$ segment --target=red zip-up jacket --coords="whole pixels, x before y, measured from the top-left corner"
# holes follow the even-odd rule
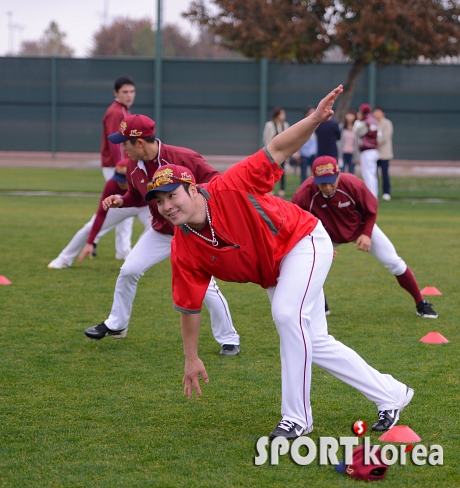
[[[318,219],[290,202],[268,194],[284,172],[277,164],[271,161],[266,149],[262,149],[211,180],[201,191],[207,200],[213,227],[217,239],[226,243],[225,247],[215,247],[198,236],[189,232],[186,226],[176,227],[171,250],[171,258],[173,277],[173,296],[174,306],[177,310],[188,313],[198,313],[201,309],[203,299],[212,276],[227,281],[256,283],[265,288],[276,285],[281,261],[286,254],[303,238],[312,232],[317,225]]]

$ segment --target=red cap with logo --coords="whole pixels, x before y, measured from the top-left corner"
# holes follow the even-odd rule
[[[156,191],[169,192],[174,190],[184,183],[191,183],[195,184],[196,182],[195,178],[192,172],[186,167],[172,164],[168,164],[161,167],[155,172],[151,181],[147,185],[147,192],[144,198],[147,202],[153,199]]]
[[[340,473],[349,475],[349,476],[359,480],[372,481],[378,481],[384,478],[387,470],[388,466],[382,463],[380,449],[376,450],[373,457],[377,460],[377,464],[373,462],[371,456],[369,465],[364,463],[364,446],[361,445],[355,448],[352,453],[352,463],[348,465],[342,462],[335,466],[335,470]]]
[[[316,185],[320,184],[333,183],[336,181],[339,173],[339,169],[337,160],[331,156],[319,156],[314,162],[312,166],[312,172],[314,177],[314,181]]]
[[[146,116],[138,114],[134,114],[124,118],[120,124],[118,132],[115,133],[108,136],[109,141],[115,144],[119,144],[131,138],[147,138],[153,136],[155,133],[155,123],[153,120]]]

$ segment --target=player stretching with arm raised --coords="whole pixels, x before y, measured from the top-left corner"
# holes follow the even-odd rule
[[[313,421],[310,401],[311,367],[316,364],[358,390],[377,405],[380,419],[374,426],[374,430],[386,430],[397,423],[400,411],[411,401],[414,391],[389,375],[381,374],[370,366],[355,352],[328,334],[324,306],[323,285],[332,262],[333,250],[331,240],[318,219],[294,204],[268,194],[282,173],[279,165],[302,146],[320,123],[332,117],[332,105],[343,90],[340,85],[321,101],[314,113],[275,137],[267,146],[214,178],[207,185],[197,186],[192,172],[184,167],[169,165],[159,169],[149,184],[146,200],[156,199],[160,213],[176,226],[171,253],[174,307],[181,312],[181,325],[185,357],[184,392],[190,399],[194,388],[201,396],[199,377],[208,382],[207,372],[198,355],[198,339],[202,304],[211,275],[226,281],[257,283],[267,290],[271,303],[271,310],[280,338],[280,351],[282,367],[282,420],[271,433],[270,438],[281,436],[292,439],[313,431]]]

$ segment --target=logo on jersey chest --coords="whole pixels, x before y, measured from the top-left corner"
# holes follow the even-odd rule
[[[338,207],[341,208],[349,206],[352,203],[349,201],[347,202],[340,202],[338,203]]]

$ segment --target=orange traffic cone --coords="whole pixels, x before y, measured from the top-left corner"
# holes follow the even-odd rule
[[[394,442],[405,443],[420,442],[422,439],[411,429],[407,426],[400,425],[393,427],[377,439],[387,442]]]
[[[420,293],[423,295],[442,295],[442,294],[436,287],[430,286],[422,289]]]
[[[427,334],[418,341],[429,344],[435,344],[448,343],[449,341],[443,335],[438,332],[430,332]]]
[[[0,285],[10,285],[11,283],[11,281],[10,281],[4,276],[0,276]]]

